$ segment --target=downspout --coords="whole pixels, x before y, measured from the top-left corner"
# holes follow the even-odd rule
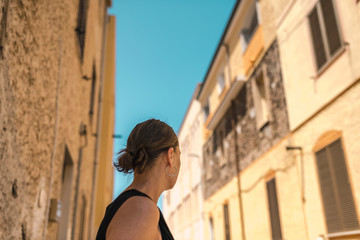
[[[53,176],[53,172],[55,159],[57,143],[58,128],[59,108],[60,95],[61,79],[62,66],[63,48],[62,41],[63,40],[59,39],[60,50],[59,61],[59,68],[57,86],[56,95],[55,112],[55,116],[54,137],[54,143],[51,157],[50,166],[49,188],[48,194],[48,198],[46,206],[45,215],[45,221],[44,226],[43,239],[46,240],[46,235],[49,219],[50,206],[51,198],[52,186]]]
[[[240,173],[239,156],[238,151],[239,153],[238,146],[238,137],[236,129],[236,121],[237,123],[235,108],[235,104],[234,100],[232,100],[231,105],[233,118],[232,121],[232,127],[234,131],[235,154],[236,175],[237,179],[237,187],[239,203],[240,217],[240,227],[242,236],[242,240],[246,240],[245,229],[244,219],[243,208],[243,204],[241,190],[241,180]],[[228,73],[230,81],[230,85],[231,84],[232,78],[230,62],[230,52],[229,45],[225,43],[221,44],[225,47],[226,53],[226,63],[228,67]]]
[[[94,224],[95,198],[97,177],[97,171],[99,158],[98,154],[100,146],[101,127],[102,113],[103,86],[104,82],[105,48],[106,43],[107,25],[109,19],[107,13],[107,8],[105,5],[104,12],[103,32],[102,41],[102,46],[100,76],[99,94],[97,120],[97,130],[95,135],[96,139],[95,149],[94,154],[93,175],[92,184],[92,193],[90,207],[90,230],[88,231],[88,235],[87,239],[92,239],[94,228],[93,230]]]
[[[239,153],[238,146],[238,141],[237,143],[238,136],[236,128],[236,122],[235,103],[233,99],[232,101],[232,112],[233,116],[232,125],[234,131],[235,151],[235,160],[236,170],[237,184],[238,196],[239,200],[240,218],[240,224],[242,236],[242,240],[246,240],[245,231],[244,217],[243,210],[243,204],[241,190],[241,182],[240,171],[241,171],[239,163],[239,157],[238,151]]]

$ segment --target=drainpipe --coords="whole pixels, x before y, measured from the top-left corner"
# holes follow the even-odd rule
[[[234,100],[232,100],[231,105],[233,118],[232,121],[232,127],[234,131],[235,154],[236,175],[237,179],[237,187],[239,203],[240,217],[240,225],[242,236],[242,240],[246,240],[245,229],[244,217],[243,210],[243,204],[241,190],[241,180],[240,173],[239,156],[238,151],[239,153],[238,146],[238,137],[236,129],[236,121],[237,123],[235,108],[235,104]],[[225,47],[226,53],[226,63],[228,67],[228,73],[231,84],[232,78],[230,62],[230,52],[229,45],[225,43],[221,44]]]
[[[97,120],[97,130],[95,135],[96,139],[95,149],[94,153],[94,157],[92,187],[92,193],[90,207],[90,226],[87,239],[92,239],[94,229],[93,230],[94,224],[95,198],[96,191],[97,171],[99,158],[98,154],[100,146],[101,127],[102,113],[103,86],[104,82],[104,74],[105,50],[106,40],[107,28],[107,24],[109,20],[107,12],[107,8],[105,5],[104,12],[103,33],[102,38],[101,61],[100,76],[98,105]]]
[[[242,236],[242,240],[246,240],[245,230],[244,217],[243,208],[243,204],[241,190],[241,182],[240,171],[241,171],[239,163],[238,144],[237,139],[238,141],[238,136],[236,128],[236,122],[235,103],[233,99],[231,104],[232,108],[233,119],[232,122],[232,127],[234,131],[235,151],[235,162],[236,168],[237,186],[239,202],[240,216],[240,220]]]

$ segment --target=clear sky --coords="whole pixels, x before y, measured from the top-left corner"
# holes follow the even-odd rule
[[[171,125],[176,132],[178,131],[194,91],[197,84],[202,82],[232,10],[236,0],[113,0],[113,5],[108,14],[116,15],[116,91],[115,114],[115,134],[121,134],[123,138],[114,140],[114,153],[125,147],[127,138],[133,127],[138,123],[151,118],[159,119]],[[114,179],[114,198],[130,184],[132,177],[116,173]]]

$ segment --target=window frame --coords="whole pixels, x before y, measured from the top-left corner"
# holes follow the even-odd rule
[[[323,13],[323,9],[321,5],[321,0],[318,0],[310,11],[307,16],[311,44],[312,46],[312,51],[314,66],[316,70],[316,78],[320,75],[340,56],[345,50],[346,43],[345,43],[340,22],[340,18],[338,12],[336,2],[333,0],[327,0],[331,2],[333,7],[335,20],[339,36],[340,41],[340,45],[336,51],[331,55],[330,51],[329,42],[327,35],[324,16]],[[312,33],[311,27],[310,16],[315,9],[317,12],[317,18],[319,23],[320,29],[321,41],[324,46],[325,56],[326,60],[322,65],[318,67],[316,52],[316,49],[314,45],[314,37]]]
[[[79,0],[78,9],[77,24],[75,30],[78,39],[80,54],[80,59],[83,64],[85,49],[86,38],[87,22],[88,14],[89,0]]]
[[[268,206],[268,214],[270,225],[271,235],[271,239],[274,240],[279,240],[277,239],[273,239],[273,232],[274,224],[272,220],[273,216],[271,216],[271,207],[269,199],[270,199],[269,188],[270,182],[273,181],[274,181],[274,186],[275,190],[274,195],[276,198],[277,211],[277,215],[279,223],[280,233],[281,237],[280,240],[283,239],[284,239],[283,233],[283,229],[280,211],[280,206],[279,202],[277,182],[274,173],[270,173],[270,174],[267,178],[265,183],[267,204]]]
[[[224,68],[220,68],[222,69],[217,76],[217,84],[218,92],[218,96],[222,96],[221,95],[225,88],[226,84],[226,78]]]
[[[270,83],[268,78],[267,73],[266,65],[264,64],[259,67],[259,69],[253,77],[251,81],[253,98],[255,111],[256,111],[256,124],[257,130],[261,131],[262,128],[268,123],[273,120],[271,109]],[[261,102],[263,101],[261,97],[260,92],[258,85],[258,80],[261,76],[262,77],[263,85],[264,89],[265,105]],[[261,112],[261,119],[259,112]]]
[[[229,203],[227,200],[223,205],[223,210],[224,230],[225,240],[231,240],[231,223],[229,207]]]
[[[318,188],[319,194],[322,198],[320,199],[323,215],[324,225],[326,229],[326,233],[328,238],[349,236],[353,234],[360,235],[360,217],[359,208],[356,203],[356,197],[353,186],[352,181],[351,173],[347,159],[346,151],[341,131],[328,131],[319,138],[315,145],[313,149],[314,163],[315,165],[318,184]],[[336,141],[340,141],[341,147],[343,152],[344,164],[345,164],[352,197],[353,202],[354,200],[355,215],[359,225],[359,228],[354,230],[348,231],[347,230],[338,232],[334,232],[330,233],[328,228],[326,216],[326,211],[323,200],[322,191],[322,187],[319,173],[319,169],[317,161],[318,161],[316,154],[326,148],[329,148],[331,144],[335,143]],[[336,177],[332,175],[330,176],[333,180]],[[340,196],[336,196],[337,200]],[[328,160],[329,163],[329,159]]]
[[[206,122],[210,114],[210,102],[209,97],[208,97],[205,102],[203,109],[204,122]]]
[[[247,12],[244,22],[248,22],[247,26],[248,25],[249,27],[245,29],[245,24],[244,23],[243,25],[240,32],[240,38],[242,53],[243,54],[245,53],[255,33],[260,25],[261,25],[260,10],[258,3],[258,0],[253,0],[253,2]],[[245,36],[244,31],[250,28],[252,24],[252,22],[255,17],[256,15],[256,19],[257,23],[253,30],[249,35],[248,40],[247,40]]]

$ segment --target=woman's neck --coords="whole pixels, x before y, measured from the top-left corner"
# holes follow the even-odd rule
[[[129,185],[127,189],[135,189],[140,191],[146,194],[157,204],[159,198],[163,191],[165,190],[161,183],[160,177],[159,176],[148,173],[136,174],[135,172],[133,182]]]

